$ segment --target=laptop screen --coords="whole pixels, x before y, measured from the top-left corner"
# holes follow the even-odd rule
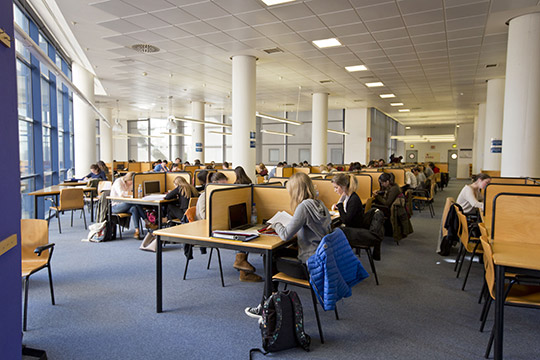
[[[228,207],[229,213],[229,229],[234,229],[241,226],[248,224],[247,209],[246,203],[242,203],[238,204],[232,205]]]
[[[160,181],[145,181],[143,184],[144,192],[144,196],[146,196],[152,194],[161,194],[160,183]]]

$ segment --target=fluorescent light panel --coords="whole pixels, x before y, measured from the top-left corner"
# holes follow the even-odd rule
[[[326,48],[330,47],[341,46],[342,45],[337,38],[328,38],[330,39],[326,39],[316,40],[311,42],[319,48]]]
[[[332,133],[338,134],[341,135],[349,135],[349,133],[344,131],[335,130],[331,129],[327,129],[327,132]]]
[[[223,132],[215,131],[209,131],[209,133],[217,134],[221,135],[232,136],[232,133]]]
[[[230,124],[215,122],[189,118],[183,117],[178,117],[172,116],[168,118],[171,119],[175,121],[190,122],[202,124],[213,125],[224,127],[232,127],[232,125]]]
[[[161,132],[160,134],[172,136],[183,137],[187,136],[191,136],[190,134],[174,133],[165,132]]]
[[[396,103],[392,103],[389,105],[394,106],[403,106],[404,104],[400,102]]]
[[[366,83],[364,84],[368,87],[381,87],[385,85],[381,82],[372,82],[370,83]]]
[[[389,138],[405,142],[451,142],[455,141],[455,135],[451,134],[441,134],[439,135],[400,135],[392,136]]]
[[[353,66],[346,66],[345,69],[350,72],[363,71],[364,71],[368,70],[366,66],[364,65],[355,65]]]
[[[295,1],[297,0],[261,0],[265,5],[270,6],[286,3]]]
[[[398,109],[399,112],[410,112],[410,109]]]
[[[380,98],[393,98],[396,96],[393,94],[380,94],[380,96],[379,94]]]
[[[294,134],[293,134],[282,132],[275,131],[262,129],[263,130],[260,130],[261,133],[265,133],[269,134],[285,136],[294,136]]]
[[[256,112],[256,116],[260,116],[259,117],[277,121],[286,123],[299,126],[299,125],[303,125],[303,123],[298,121],[288,119],[276,116],[266,114],[258,112]]]

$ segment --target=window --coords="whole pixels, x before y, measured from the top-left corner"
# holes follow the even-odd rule
[[[148,130],[149,126],[149,119],[143,120],[132,120],[128,121],[128,133],[137,136],[130,136],[128,139],[128,156],[129,160],[142,161],[150,161],[149,146]]]
[[[269,162],[274,163],[276,163],[280,161],[280,153],[279,149],[269,149]]]

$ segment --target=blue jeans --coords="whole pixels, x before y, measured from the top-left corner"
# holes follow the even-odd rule
[[[138,228],[140,219],[145,219],[146,215],[143,210],[142,206],[133,204],[125,203],[120,203],[112,206],[112,213],[121,213],[130,212],[132,215],[133,220],[135,229],[137,229]]]

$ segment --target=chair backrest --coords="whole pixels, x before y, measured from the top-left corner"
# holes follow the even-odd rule
[[[49,254],[49,250],[44,251],[40,258],[34,251],[37,247],[45,245],[49,243],[48,234],[48,225],[46,220],[38,219],[21,219],[21,249],[22,261],[46,258]]]
[[[188,209],[192,207],[195,207],[197,203],[198,199],[198,197],[191,197],[189,201],[188,208]]]
[[[444,226],[446,222],[447,217],[450,209],[453,203],[454,204],[455,203],[455,199],[451,197],[447,197],[445,203],[444,210],[443,210],[441,226],[443,236],[446,236],[448,232],[447,230]]]
[[[483,251],[483,255],[485,271],[485,277],[486,283],[490,293],[490,296],[495,300],[495,275],[493,257],[492,249],[487,236],[482,235],[480,239],[481,239],[481,244]]]
[[[185,215],[189,222],[191,222],[195,221],[196,207],[197,206],[192,206],[186,210]]]
[[[60,195],[59,206],[61,210],[80,209],[84,207],[84,192],[82,188],[65,188],[60,190]]]
[[[460,240],[465,247],[467,247],[469,240],[469,236],[468,225],[466,217],[459,209],[456,205],[453,205],[457,208],[455,210],[459,220],[459,234]]]

